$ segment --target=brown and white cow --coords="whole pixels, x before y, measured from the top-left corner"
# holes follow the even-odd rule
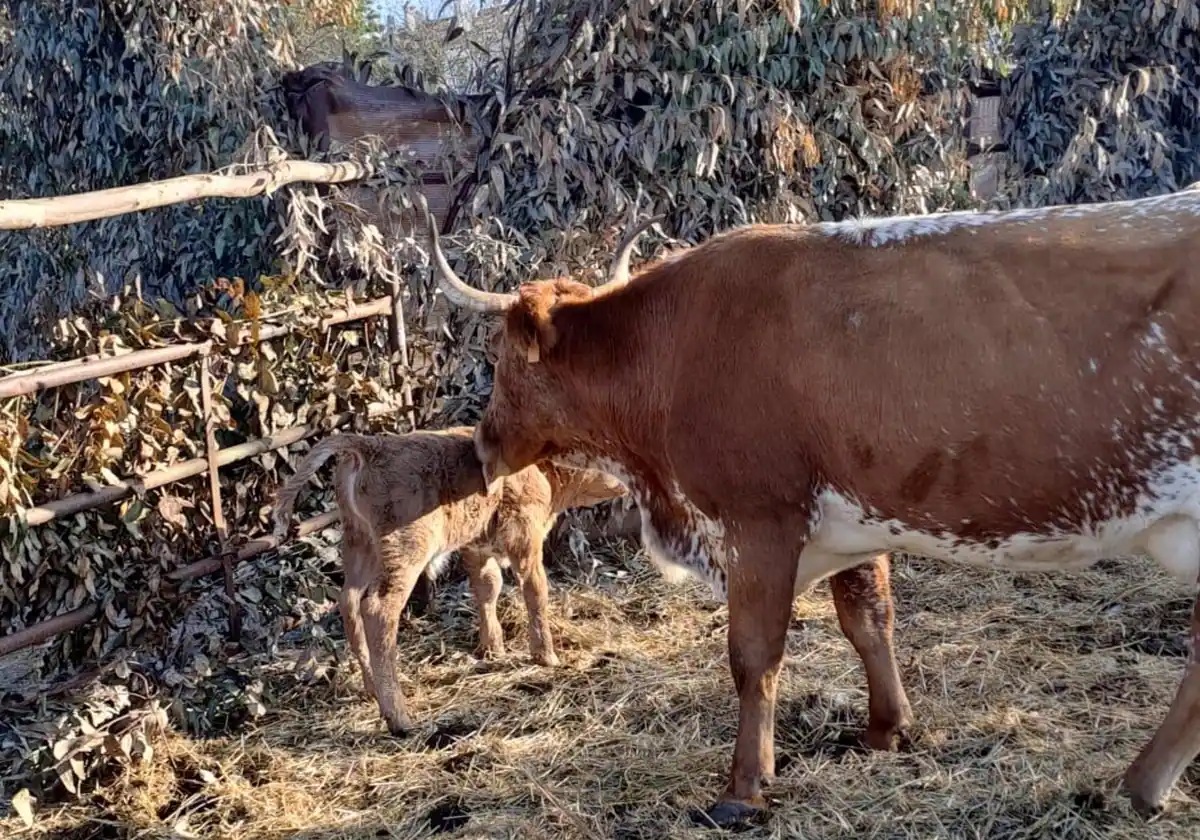
[[[644,540],[663,559],[696,572],[728,599],[730,663],[739,697],[740,717],[730,781],[709,816],[725,824],[763,807],[762,783],[774,773],[773,726],[776,689],[793,592],[889,550],[1010,570],[1078,570],[1108,556],[1146,555],[1193,588],[1200,569],[1200,192],[1190,190],[1140,200],[990,213],[967,212],[798,226],[746,225],[594,289],[568,279],[527,283],[515,294],[480,293],[456,278],[435,242],[435,264],[448,299],[504,317],[493,393],[475,441],[489,481],[544,457],[591,461],[624,478],[642,510]],[[1192,616],[1192,653],[1167,717],[1123,777],[1134,806],[1143,813],[1157,811],[1200,747],[1200,600]]]

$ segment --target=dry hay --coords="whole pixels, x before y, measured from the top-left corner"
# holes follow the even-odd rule
[[[695,827],[688,815],[719,792],[731,753],[737,715],[725,654],[726,613],[694,586],[670,587],[639,558],[609,547],[593,580],[575,568],[552,568],[552,613],[564,666],[552,671],[529,665],[520,595],[508,586],[500,606],[510,653],[496,664],[473,659],[474,615],[462,583],[440,589],[433,613],[406,623],[401,631],[404,683],[419,730],[406,741],[388,737],[373,705],[360,698],[358,670],[348,661],[336,610],[314,625],[308,642],[280,650],[260,664],[268,713],[218,738],[196,741],[174,732],[157,740],[153,759],[124,771],[85,804],[40,809],[31,832],[13,818],[0,822],[4,837],[119,838],[127,837],[318,838],[387,837],[586,837],[640,838],[721,836]],[[1190,767],[1173,796],[1169,814],[1147,825],[1132,813],[1115,782],[1161,718],[1180,677],[1190,600],[1167,579],[1135,562],[1107,563],[1084,574],[1009,575],[903,560],[895,565],[899,658],[916,717],[911,744],[900,754],[869,754],[852,745],[866,718],[862,668],[839,631],[826,584],[796,602],[781,693],[777,738],[779,773],[772,816],[745,837],[1195,837],[1200,830],[1200,764]]]

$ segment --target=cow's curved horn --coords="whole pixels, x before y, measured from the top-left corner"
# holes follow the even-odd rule
[[[484,313],[499,313],[507,311],[514,302],[518,299],[517,295],[488,292],[474,288],[465,283],[451,268],[442,250],[436,220],[430,212],[424,195],[418,194],[417,201],[425,216],[432,249],[432,254],[440,288],[447,298],[453,305]]]
[[[635,226],[626,236],[620,244],[614,258],[611,263],[606,281],[602,286],[596,287],[594,294],[621,286],[628,282],[630,275],[630,262],[634,245],[640,235],[653,225],[665,220],[665,215],[659,215],[650,218]]]

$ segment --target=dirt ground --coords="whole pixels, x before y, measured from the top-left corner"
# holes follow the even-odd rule
[[[572,567],[552,567],[552,606],[562,667],[550,670],[529,664],[520,596],[508,585],[500,607],[510,653],[494,664],[473,659],[474,615],[464,585],[443,586],[429,615],[401,626],[402,673],[418,731],[403,741],[388,737],[374,706],[358,696],[359,677],[346,652],[336,611],[321,621],[331,636],[327,656],[302,645],[277,651],[260,667],[270,708],[215,738],[200,740],[169,732],[158,739],[152,759],[118,774],[84,803],[40,808],[32,831],[13,818],[0,821],[0,836],[16,838],[417,838],[663,838],[723,836],[693,825],[691,812],[710,803],[723,786],[736,726],[735,700],[725,658],[726,613],[696,585],[669,586],[638,556],[620,555],[603,568],[620,570],[590,581]],[[865,684],[860,665],[837,625],[826,584],[796,601],[777,727],[778,775],[770,818],[741,837],[1192,838],[1200,836],[1200,761],[1188,769],[1164,815],[1149,823],[1135,816],[1116,786],[1122,771],[1158,724],[1182,674],[1190,603],[1189,594],[1141,561],[1108,562],[1085,574],[993,574],[902,558],[894,566],[899,658],[916,717],[911,746],[896,754],[866,753],[853,743],[865,720]]]

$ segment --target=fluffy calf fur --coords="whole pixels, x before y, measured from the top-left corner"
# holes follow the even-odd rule
[[[620,482],[602,472],[538,463],[486,487],[469,426],[445,430],[374,436],[342,434],[324,439],[310,451],[278,493],[274,514],[277,535],[286,534],[297,494],[327,459],[337,456],[334,486],[343,526],[344,583],[339,606],[350,645],[361,667],[366,691],[375,697],[390,731],[397,735],[412,727],[395,673],[395,643],[400,614],[421,572],[436,576],[453,550],[461,551],[478,611],[480,655],[501,655],[504,638],[495,611],[501,588],[501,568],[511,565],[521,585],[528,614],[531,656],[538,664],[557,665],[547,614],[548,592],[541,547],[558,513],[570,507],[590,506],[626,493]]]

